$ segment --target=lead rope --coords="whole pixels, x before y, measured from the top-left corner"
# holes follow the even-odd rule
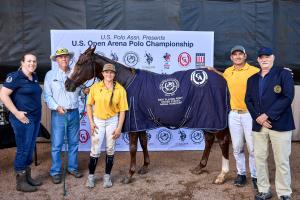
[[[65,180],[68,162],[67,157],[67,117],[65,112],[64,117],[65,115],[64,126],[65,129],[64,140],[65,149],[64,154],[64,163],[63,178],[63,193],[65,197],[67,194],[66,182]]]
[[[85,114],[86,104],[87,96],[85,93],[84,100],[83,109],[81,113],[80,112],[80,117],[79,121],[81,121]]]

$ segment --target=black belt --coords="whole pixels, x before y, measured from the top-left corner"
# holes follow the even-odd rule
[[[67,112],[71,112],[79,109],[77,108],[73,108],[75,109],[63,109]]]

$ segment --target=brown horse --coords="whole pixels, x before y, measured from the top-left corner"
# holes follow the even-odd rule
[[[97,77],[102,80],[102,76],[101,72],[103,67],[105,63],[111,63],[115,65],[117,73],[116,77],[116,81],[117,81],[126,88],[132,81],[135,76],[135,69],[127,67],[106,57],[94,53],[96,47],[92,48],[89,47],[83,54],[81,54],[76,64],[75,65],[72,73],[65,83],[65,86],[68,91],[73,91],[79,86],[88,80]],[[205,149],[200,162],[195,168],[190,170],[194,174],[200,174],[205,171],[203,170],[207,164],[211,148],[214,142],[216,137],[218,141],[222,151],[222,170],[221,172],[214,181],[214,183],[219,184],[224,183],[226,175],[229,171],[229,151],[230,135],[227,127],[226,129],[213,133],[209,133],[204,130],[205,140]],[[130,168],[127,176],[123,179],[123,183],[130,183],[134,174],[136,170],[136,161],[137,143],[139,139],[143,151],[144,159],[144,164],[138,171],[139,174],[144,174],[148,172],[148,168],[150,163],[149,155],[147,147],[147,136],[146,131],[138,131],[140,132],[129,133],[130,151],[130,156],[131,160],[130,164]]]

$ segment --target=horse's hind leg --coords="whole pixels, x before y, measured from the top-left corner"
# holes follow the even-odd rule
[[[218,175],[214,181],[215,184],[221,184],[225,182],[226,180],[226,175],[228,174],[229,170],[229,153],[230,135],[229,130],[227,127],[226,129],[217,133],[216,134],[217,140],[218,138],[219,145],[222,151],[222,170],[220,174]]]
[[[200,163],[194,168],[189,171],[194,174],[201,174],[203,172],[203,168],[205,168],[206,167],[209,156],[211,149],[212,146],[214,142],[215,136],[214,134],[210,133],[204,132],[205,140],[205,147]]]
[[[137,145],[138,137],[139,133],[129,133],[130,151],[130,168],[128,174],[122,181],[124,184],[128,184],[128,183],[132,182],[132,176],[134,175],[136,167],[136,159]]]
[[[148,147],[147,140],[147,135],[146,131],[142,131],[144,132],[139,133],[139,139],[143,152],[144,159],[144,163],[143,165],[138,171],[139,174],[146,174],[148,171],[148,167],[150,163],[149,153],[148,150],[147,145]]]

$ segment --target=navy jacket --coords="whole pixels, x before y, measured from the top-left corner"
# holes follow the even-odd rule
[[[261,98],[260,100],[259,93],[259,86],[260,72],[259,72],[248,79],[247,86],[246,97],[245,99],[247,107],[253,119],[253,126],[252,130],[258,132],[261,130],[262,126],[255,121],[257,117],[264,113],[269,116],[268,120],[271,122],[272,128],[270,129],[277,131],[289,131],[295,129],[294,121],[292,111],[291,104],[293,100],[294,96],[294,84],[293,79],[291,73],[287,70],[276,67],[273,66],[268,74],[267,73],[268,78],[264,84]]]

